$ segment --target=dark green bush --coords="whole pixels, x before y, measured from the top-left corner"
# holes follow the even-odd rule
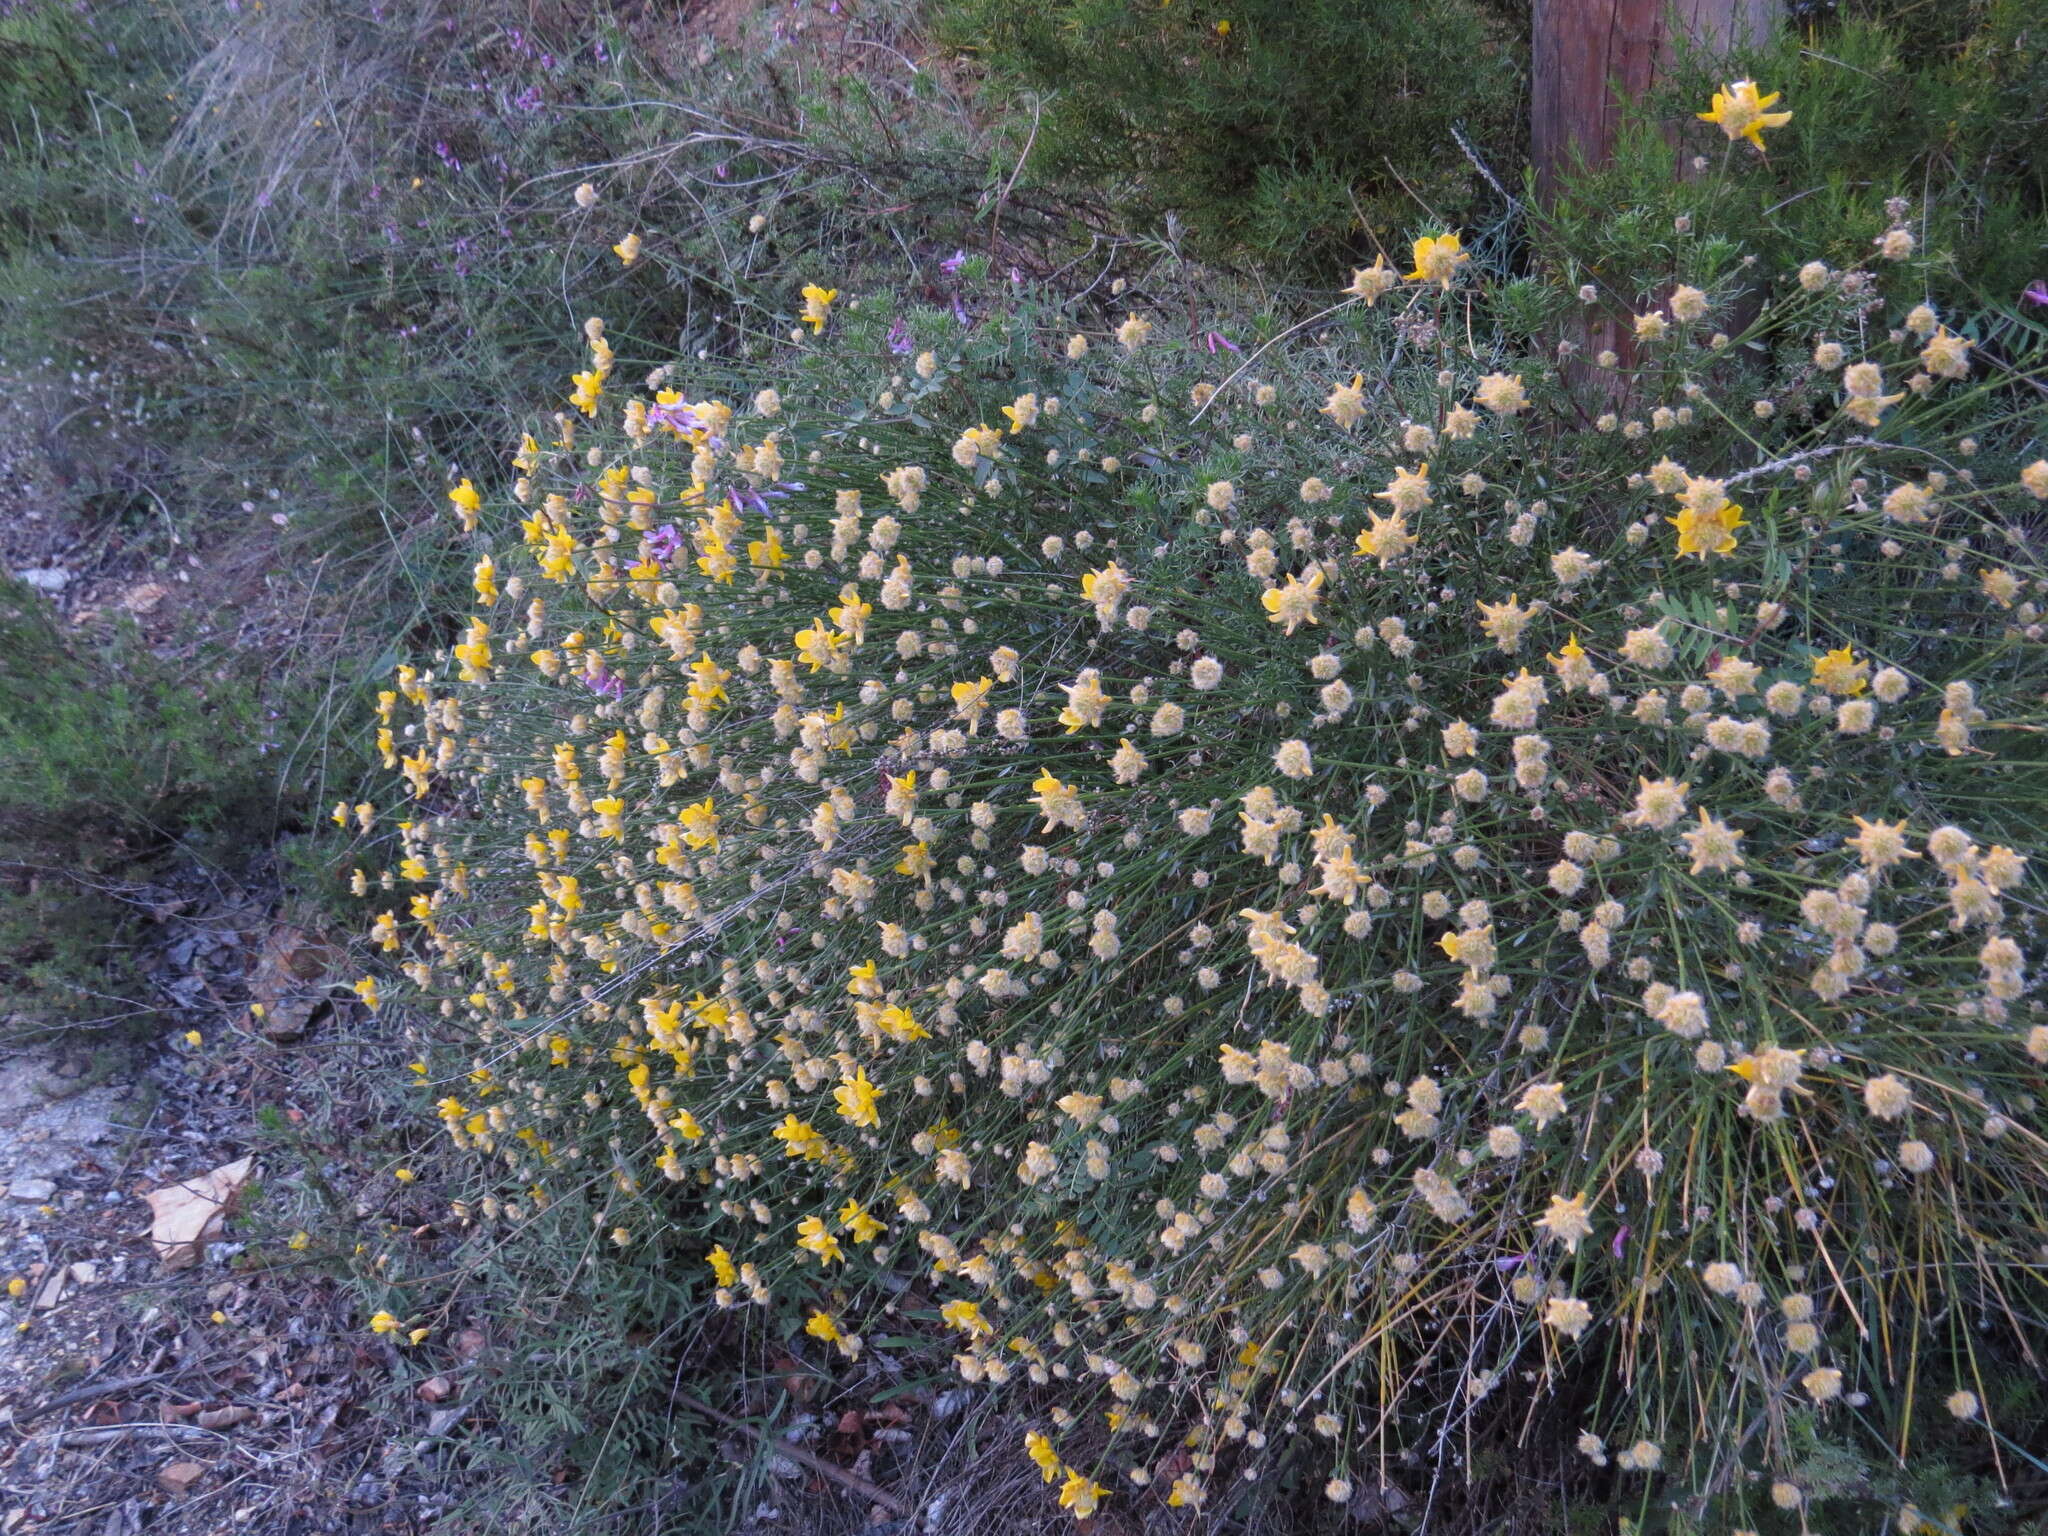
[[[1056,0],[1023,7],[997,0],[945,0],[939,9],[940,37],[981,61],[1000,96],[1043,101],[1028,171],[1045,176],[1084,176],[1117,184],[1139,216],[1175,211],[1206,255],[1242,255],[1273,266],[1324,274],[1343,256],[1393,245],[1419,219],[1467,225],[1499,202],[1453,138],[1457,129],[1490,164],[1512,168],[1523,156],[1526,6],[1514,0],[1449,0],[1423,7],[1401,0],[1205,0],[1165,7],[1118,0]]]

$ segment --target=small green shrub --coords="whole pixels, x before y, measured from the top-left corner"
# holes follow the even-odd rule
[[[86,109],[92,65],[89,27],[81,7],[58,0],[10,0],[0,11],[0,120],[12,135],[33,134],[42,126],[69,126]]]
[[[948,0],[938,11],[939,35],[984,67],[1014,119],[1031,119],[1030,173],[1042,177],[1082,176],[1112,184],[1139,220],[1171,209],[1185,221],[1201,252],[1322,274],[1344,256],[1389,245],[1420,210],[1456,226],[1498,203],[1453,139],[1455,129],[1492,165],[1513,167],[1524,154],[1525,22],[1517,5],[1461,0],[1422,6],[1392,0],[1252,0],[1224,5],[1132,5],[1120,0],[1057,0],[1021,6],[997,0]]]
[[[244,676],[222,666],[218,652],[182,670],[157,660],[129,626],[74,634],[60,631],[44,598],[10,578],[0,577],[0,888],[0,979],[21,1025],[132,1018],[125,939],[132,913],[118,891],[137,866],[178,838],[230,824],[254,836],[274,818],[275,785],[262,751],[277,729]]]
[[[823,342],[749,382],[668,363],[640,391],[593,324],[583,409],[522,442],[509,500],[457,498],[477,600],[459,643],[401,667],[378,722],[398,862],[361,876],[394,972],[358,984],[416,1024],[428,1112],[478,1165],[469,1244],[637,1316],[713,1303],[743,1332],[736,1358],[885,1375],[936,1359],[1034,1425],[1022,1448],[1076,1516],[1105,1498],[1231,1516],[1292,1487],[1310,1529],[1386,1478],[1490,1439],[1571,1463],[1576,1484],[1687,1528],[1787,1531],[1985,1480],[2040,1436],[2041,1230],[2048,1208],[2031,867],[2048,833],[2039,338],[1974,349],[1924,300],[1942,253],[1780,273],[1705,214],[1667,237],[1666,270],[1604,274],[1614,289],[1649,292],[1632,361],[1564,366],[1542,327],[1581,301],[1568,279],[1503,279],[1451,243],[1417,244],[1420,283],[1368,270],[1318,332],[1259,321],[1241,364],[1136,313],[1107,336],[1020,296],[971,333],[944,312],[808,295]],[[448,1262],[381,1265],[382,1330],[433,1329]],[[1702,211],[1741,205],[1749,157],[1694,186]],[[631,1520],[634,1484],[610,1470],[600,1519]]]

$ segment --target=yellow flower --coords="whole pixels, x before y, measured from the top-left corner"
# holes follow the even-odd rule
[[[961,468],[973,471],[982,460],[993,462],[1000,455],[1003,433],[983,423],[964,430],[951,448],[951,456]]]
[[[806,284],[801,291],[804,305],[801,321],[812,326],[814,334],[821,333],[827,322],[830,306],[838,296],[837,289],[826,289],[814,284]]]
[[[929,1032],[916,1023],[909,1010],[899,1005],[891,1005],[880,1010],[874,1021],[877,1028],[888,1037],[901,1043],[911,1043],[917,1040],[930,1038]]]
[[[1062,824],[1079,829],[1083,819],[1080,797],[1074,786],[1064,784],[1048,771],[1042,773],[1033,783],[1034,796],[1039,812],[1046,817],[1046,832]]]
[[[717,665],[707,653],[691,666],[692,680],[686,692],[691,706],[707,709],[713,705],[729,702],[729,697],[721,684],[730,679],[731,674]]]
[[[500,594],[496,582],[496,571],[494,563],[489,555],[485,555],[476,564],[473,574],[473,583],[479,603],[488,606],[496,603]]]
[[[716,1282],[721,1286],[732,1286],[738,1279],[738,1271],[728,1251],[721,1245],[713,1249],[707,1256],[707,1261],[713,1269]]]
[[[1452,232],[1436,237],[1424,236],[1414,241],[1412,250],[1415,269],[1406,275],[1408,280],[1438,282],[1446,289],[1451,286],[1461,267],[1469,261],[1469,253],[1462,251],[1460,236]]]
[[[1687,505],[1677,517],[1665,519],[1678,531],[1677,551],[1678,556],[1697,555],[1703,560],[1709,555],[1724,556],[1733,552],[1737,546],[1735,530],[1746,525],[1740,505],[1724,500],[1717,509],[1703,514]]]
[[[827,627],[825,620],[815,618],[812,625],[795,633],[793,640],[801,659],[807,663],[813,673],[827,667],[837,667],[844,659],[850,647],[850,638],[838,630]]]
[[[806,1324],[805,1331],[808,1335],[828,1343],[836,1343],[841,1336],[840,1332],[833,1319],[826,1312],[814,1310]]]
[[[827,1228],[822,1217],[812,1216],[803,1219],[798,1225],[797,1246],[817,1256],[823,1266],[836,1260],[843,1262],[844,1254],[837,1238]]]
[[[380,1310],[374,1314],[369,1323],[370,1330],[376,1334],[393,1334],[401,1331],[403,1326],[399,1319],[387,1311]]]
[[[1025,1446],[1028,1456],[1040,1470],[1044,1482],[1050,1484],[1058,1478],[1061,1470],[1061,1462],[1048,1437],[1038,1431],[1031,1431],[1026,1433]]]
[[[1432,504],[1428,463],[1423,463],[1412,469],[1403,469],[1398,466],[1386,489],[1375,494],[1375,498],[1388,501],[1393,511],[1404,516],[1417,513]]]
[[[863,1066],[834,1090],[837,1112],[842,1118],[857,1126],[874,1127],[880,1125],[877,1103],[886,1091],[870,1082]]]
[[[857,1243],[869,1243],[886,1230],[886,1225],[871,1214],[856,1200],[849,1199],[837,1213],[839,1222],[846,1228]]]
[[[708,849],[715,852],[719,845],[718,831],[719,819],[713,808],[713,800],[707,797],[705,801],[684,806],[678,814],[678,822],[683,842],[693,850]]]
[[[1315,611],[1324,580],[1321,568],[1310,570],[1306,582],[1290,574],[1284,586],[1267,589],[1260,599],[1269,616],[1269,622],[1283,624],[1285,634],[1291,636],[1302,623],[1317,623]]]
[[[1338,384],[1333,387],[1321,411],[1332,419],[1341,430],[1350,431],[1363,421],[1366,415],[1362,374],[1356,374],[1348,384]]]
[[[480,495],[469,478],[465,477],[458,486],[448,492],[446,497],[455,507],[465,532],[475,531],[481,503]]]
[[[850,586],[842,591],[840,604],[828,607],[827,614],[831,621],[843,631],[856,647],[864,641],[866,622],[873,612],[873,605],[860,600],[857,590]]]
[[[1059,1499],[1061,1507],[1070,1509],[1077,1519],[1088,1519],[1094,1515],[1108,1489],[1096,1483],[1078,1471],[1071,1470],[1061,1489]]]
[[[970,1335],[993,1333],[992,1327],[983,1317],[977,1303],[960,1298],[941,1307],[941,1316],[950,1325]]]
[[[643,249],[643,243],[638,233],[629,233],[623,240],[611,247],[624,266],[630,268],[639,258]]]
[[[1469,933],[1447,932],[1438,939],[1438,946],[1451,961],[1460,961],[1463,944],[1470,942],[1476,947],[1482,946],[1491,954],[1493,928],[1489,926]]]
[[[782,1124],[773,1129],[772,1136],[785,1145],[785,1155],[791,1158],[815,1158],[822,1156],[827,1144],[811,1124],[792,1113],[787,1113]]]
[[[1355,549],[1358,556],[1377,558],[1383,569],[1398,560],[1416,545],[1417,539],[1408,530],[1405,517],[1397,513],[1390,516],[1369,513],[1369,527],[1357,536]]]
[[[786,561],[786,553],[778,531],[771,526],[765,530],[762,539],[748,542],[747,548],[750,564],[756,568],[771,570],[780,569]]]
[[[1035,393],[1028,393],[1017,398],[1013,405],[1001,407],[1002,414],[1010,421],[1009,432],[1014,435],[1035,424],[1040,414],[1039,400]]]
[[[1354,269],[1352,283],[1342,291],[1348,296],[1360,299],[1369,307],[1375,306],[1378,298],[1390,291],[1397,281],[1395,271],[1386,265],[1385,258],[1382,254],[1369,269]]]
[[[1765,110],[1780,99],[1781,92],[1760,95],[1754,81],[1740,80],[1713,94],[1711,111],[1695,114],[1699,119],[1718,125],[1729,140],[1746,139],[1761,153],[1765,148],[1762,135],[1764,130],[1778,128],[1791,121],[1791,111],[1773,113]]]
[[[954,682],[950,690],[955,715],[968,721],[970,735],[978,733],[979,721],[986,708],[988,696],[994,685],[994,680],[985,675],[973,682]],[[1083,577],[1085,593],[1089,578]]]
[[[1870,661],[1856,659],[1852,647],[1843,646],[1818,658],[1813,662],[1811,680],[1813,685],[1832,695],[1847,697],[1856,697],[1867,689],[1870,670]]]

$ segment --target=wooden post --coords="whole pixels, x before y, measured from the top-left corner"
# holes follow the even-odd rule
[[[1602,166],[1610,156],[1624,103],[1649,91],[1670,59],[1673,36],[1684,35],[1716,51],[1767,39],[1782,14],[1782,0],[1535,0],[1532,25],[1531,80],[1532,97],[1531,150],[1540,200],[1549,202],[1559,178],[1581,153],[1589,166]]]
[[[1645,94],[1670,62],[1675,37],[1685,36],[1716,52],[1767,39],[1782,15],[1782,0],[1534,0],[1531,61],[1531,150],[1539,204],[1550,205],[1562,178],[1581,158],[1590,169],[1609,161],[1625,104]],[[1568,328],[1580,355],[1564,370],[1576,390],[1589,389],[1596,398],[1589,411],[1619,407],[1629,395],[1628,370],[1635,360],[1635,342],[1629,317],[1606,305],[1581,314]],[[1590,369],[1588,360],[1611,351],[1622,365],[1614,371]]]

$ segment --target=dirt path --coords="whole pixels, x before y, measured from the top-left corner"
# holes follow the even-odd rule
[[[321,1049],[323,978],[292,980],[275,962],[304,952],[303,934],[279,944],[275,887],[188,869],[154,890],[164,914],[137,956],[153,1010],[143,1031],[16,1047],[0,1053],[0,1282],[9,1282],[0,1337],[0,1533],[123,1536],[143,1530],[180,1536],[235,1531],[267,1536],[426,1530],[438,1507],[408,1470],[407,1448],[378,1411],[391,1363],[365,1334],[345,1275],[349,1233],[339,1229],[295,1252],[276,1225],[304,1187],[293,1153],[257,1131],[262,1106],[289,1101],[296,1081],[316,1078],[295,1053]],[[245,1195],[269,1186],[252,1221],[230,1220],[195,1264],[169,1263],[153,1241],[149,1195],[252,1156]],[[268,1038],[248,1015],[251,988],[263,989],[289,1018],[285,1040]]]

